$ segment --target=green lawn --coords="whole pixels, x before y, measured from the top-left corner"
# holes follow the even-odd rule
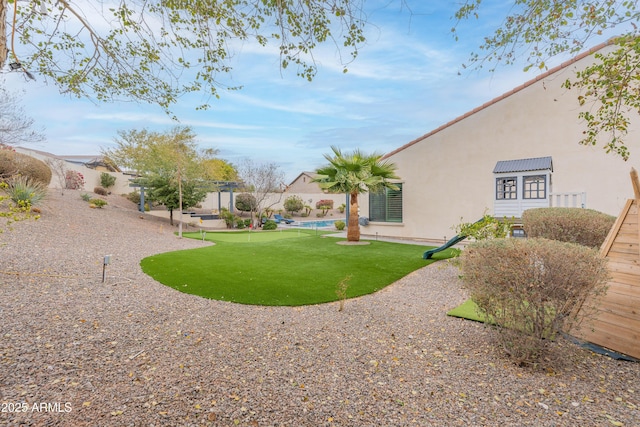
[[[298,306],[328,302],[338,300],[336,292],[339,282],[351,275],[347,292],[348,298],[372,293],[385,287],[411,272],[435,261],[450,256],[450,252],[446,251],[436,254],[433,260],[422,260],[422,253],[432,247],[375,241],[367,245],[338,245],[335,237],[323,237],[307,230],[280,230],[271,232],[208,232],[205,239],[215,241],[216,245],[195,249],[165,253],[146,258],[141,261],[142,270],[158,281],[179,291],[209,298],[246,304]],[[184,233],[184,236],[201,239],[203,235],[199,233]]]

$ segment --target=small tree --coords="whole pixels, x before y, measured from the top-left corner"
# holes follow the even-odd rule
[[[326,216],[329,210],[333,209],[333,200],[323,200],[325,199],[318,201],[316,204],[316,208],[321,210],[322,214],[322,216]]]
[[[256,206],[257,218],[261,218],[264,210],[270,208],[280,202],[283,193],[278,190],[284,179],[284,175],[276,163],[266,163],[258,164],[249,159],[245,159],[239,168],[240,177],[243,182],[245,190],[255,198]],[[280,197],[269,197],[273,194],[277,194]],[[252,213],[252,222],[253,220],[253,211]]]
[[[255,212],[257,209],[257,203],[255,198],[252,194],[246,193],[241,193],[236,196],[235,201],[235,206],[239,211],[244,212]]]
[[[100,176],[100,180],[101,186],[107,189],[115,185],[116,179],[116,177],[108,173],[104,172],[102,172]]]
[[[284,202],[284,207],[286,211],[292,213],[301,211],[304,207],[304,203],[301,197],[294,195],[287,197]]]

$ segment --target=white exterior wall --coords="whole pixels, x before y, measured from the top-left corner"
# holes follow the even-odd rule
[[[389,155],[389,159],[398,166],[397,174],[403,179],[403,224],[372,223],[360,229],[363,234],[425,239],[439,241],[454,236],[453,227],[461,222],[474,222],[486,211],[492,214],[495,195],[495,177],[492,172],[496,161],[551,156],[554,170],[552,176],[553,193],[586,192],[587,207],[613,215],[618,215],[626,200],[633,195],[629,174],[631,167],[640,168],[640,125],[637,114],[633,113],[631,129],[626,140],[631,152],[628,163],[611,154],[606,154],[602,146],[588,147],[578,144],[586,125],[577,118],[581,109],[577,101],[578,91],[561,89],[561,84],[592,59],[587,57],[523,88],[505,96],[437,131],[411,143]],[[366,217],[368,211],[368,197],[361,197],[361,214]]]
[[[493,216],[500,218],[521,218],[522,211],[533,208],[550,207],[550,196],[551,178],[550,174],[545,171],[527,171],[529,172],[507,173],[493,174],[494,195]],[[523,192],[524,182],[524,177],[534,175],[540,176],[544,175],[546,179],[545,183],[546,187],[545,191],[546,197],[543,199],[525,199]],[[517,199],[503,199],[499,200],[495,199],[496,191],[496,179],[501,178],[507,178],[510,177],[516,177]]]

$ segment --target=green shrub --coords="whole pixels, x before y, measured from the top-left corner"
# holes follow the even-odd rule
[[[108,173],[104,172],[102,172],[100,176],[100,182],[101,186],[105,188],[109,188],[115,185],[116,179],[116,177]]]
[[[301,211],[304,207],[304,203],[302,198],[296,195],[293,195],[286,198],[283,205],[285,210],[288,212],[297,212]]]
[[[263,230],[273,230],[277,229],[277,224],[275,221],[271,220],[267,220],[263,225]]]
[[[546,339],[555,337],[558,332],[577,327],[590,313],[594,298],[587,298],[605,294],[608,275],[605,259],[601,258],[595,250],[581,245],[539,238],[523,239],[499,239],[478,241],[470,244],[461,255],[462,279],[472,298],[488,321],[499,326],[497,339],[509,356],[518,364],[534,363],[544,354]]]
[[[246,193],[241,193],[236,196],[235,202],[235,206],[239,211],[244,212],[249,212],[257,210],[257,203],[256,199],[252,194]]]
[[[7,149],[0,149],[0,179],[8,179],[17,175],[21,175],[29,178],[31,182],[38,182],[48,187],[52,177],[51,169],[42,161],[30,156]]]
[[[134,191],[127,194],[126,197],[128,200],[138,205],[140,204],[140,201],[141,197],[140,192],[136,191]]]
[[[101,208],[106,205],[109,204],[105,200],[97,198],[94,198],[89,200],[90,207]]]
[[[84,202],[89,202],[90,198],[91,200],[91,195],[87,193],[82,193],[80,196],[82,200],[86,201]]]
[[[335,221],[335,223],[334,224],[336,229],[340,231],[344,230],[344,229],[346,225],[344,221],[338,220],[340,221]]]
[[[23,175],[17,175],[8,181],[6,190],[12,201],[19,205],[27,203],[31,206],[37,205],[40,201],[46,197],[47,193],[47,189],[44,184]]]
[[[507,220],[500,220],[486,213],[480,220],[473,223],[461,223],[454,228],[456,234],[463,235],[476,240],[480,240],[500,238],[504,238],[508,236],[511,228],[511,222]]]
[[[523,226],[528,237],[539,237],[566,242],[575,243],[590,247],[598,247],[602,245],[615,221],[615,217],[591,209],[551,207],[553,208],[539,208],[526,210],[522,215]]]
[[[346,209],[346,204],[344,203],[342,204],[337,208],[339,212],[340,213],[344,213]]]
[[[106,196],[108,195],[108,192],[106,188],[100,186],[94,187],[93,193],[94,192],[96,194]]]

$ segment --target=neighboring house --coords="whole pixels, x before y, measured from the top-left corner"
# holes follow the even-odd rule
[[[122,172],[119,167],[103,155],[67,155],[63,156],[57,156],[70,163],[82,165],[88,168],[96,170],[102,172]]]
[[[385,158],[397,165],[397,175],[401,177],[398,190],[361,197],[360,215],[369,218],[369,224],[361,229],[362,234],[410,238],[420,238],[437,242],[447,240],[454,235],[454,227],[462,222],[474,222],[486,213],[499,217],[519,217],[525,209],[544,206],[568,206],[589,208],[617,216],[630,196],[629,173],[632,166],[640,170],[640,119],[633,116],[626,141],[632,155],[628,162],[603,150],[604,142],[597,147],[580,145],[586,125],[577,114],[588,106],[579,106],[577,90],[562,89],[562,83],[593,61],[592,52],[611,48],[603,44],[553,69],[419,138],[387,154]]]
[[[285,191],[288,193],[323,194],[323,190],[319,187],[318,183],[312,182],[312,180],[318,175],[314,172],[302,172],[287,186]]]

